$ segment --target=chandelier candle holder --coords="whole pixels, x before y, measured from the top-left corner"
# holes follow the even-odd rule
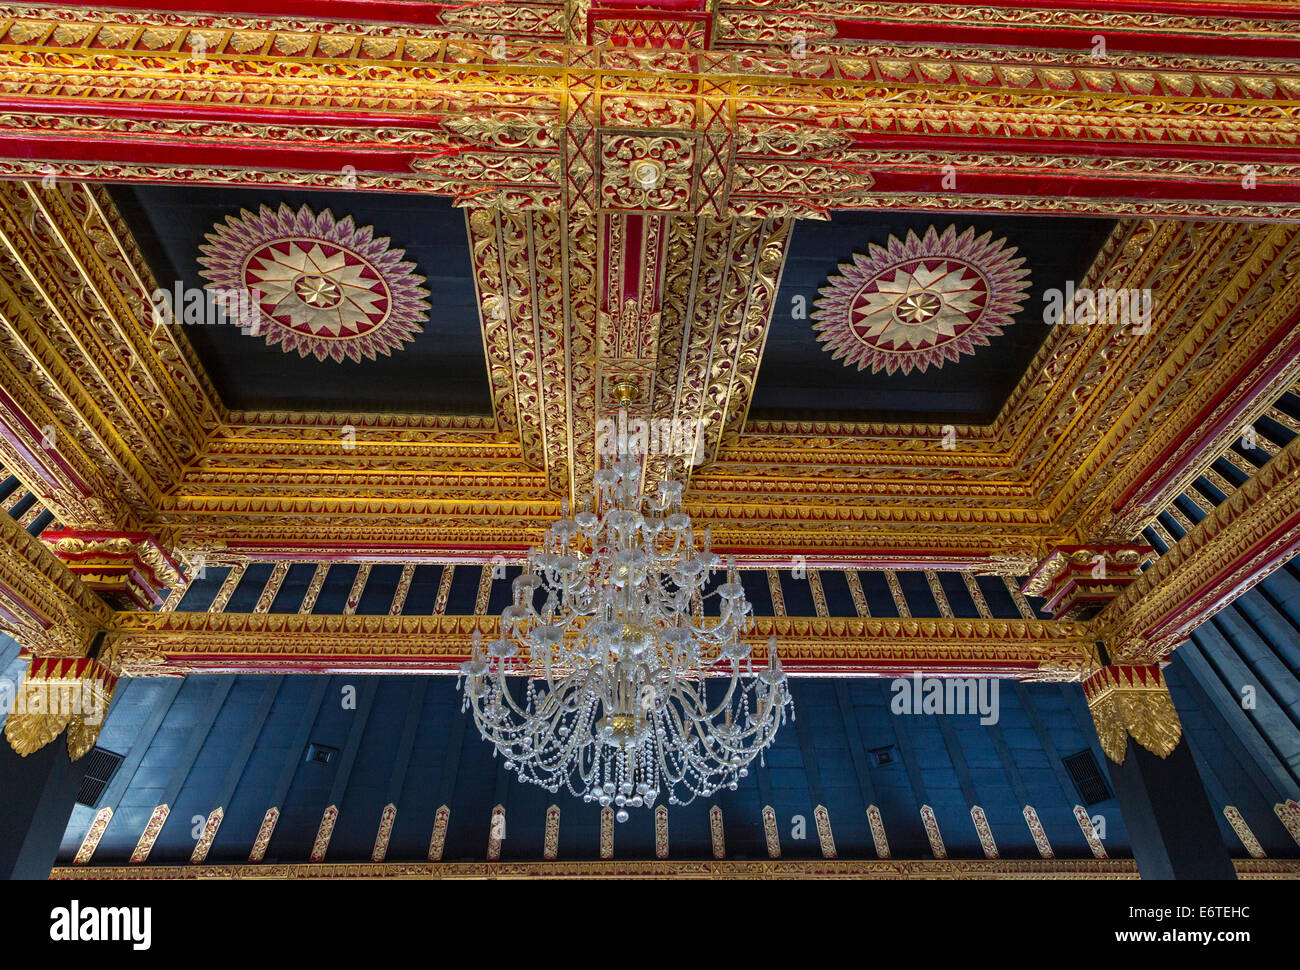
[[[627,821],[629,808],[651,807],[666,792],[669,804],[685,804],[726,787],[736,791],[752,760],[771,744],[793,705],[773,636],[768,642],[767,663],[754,668],[750,646],[739,638],[754,622],[732,558],[726,562],[726,581],[707,589],[722,559],[710,550],[709,529],[697,533],[682,507],[680,482],[662,481],[653,496],[641,493],[641,464],[634,445],[622,438],[613,464],[594,473],[597,496],[587,496],[580,511],[551,524],[540,548],[530,549],[524,572],[513,581],[513,602],[501,612],[500,637],[485,644],[476,630],[470,659],[461,666],[457,684],[481,734],[522,780],[556,792],[562,785],[585,801],[616,807],[618,821]],[[718,616],[705,616],[705,603],[716,596]]]

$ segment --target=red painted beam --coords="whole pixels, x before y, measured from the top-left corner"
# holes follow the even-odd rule
[[[49,162],[58,175],[58,162],[102,163],[112,165],[140,164],[160,167],[246,169],[264,172],[344,172],[349,165],[358,174],[411,175],[416,158],[435,156],[407,149],[391,151],[375,145],[339,148],[201,144],[116,137],[98,142],[75,137],[13,135],[0,132],[0,157]],[[1273,203],[1300,207],[1300,182],[1271,180],[1261,171],[1254,189],[1246,189],[1238,180],[1175,180],[1163,177],[1079,177],[1069,173],[1034,174],[1022,171],[959,169],[953,199],[971,198],[971,210],[987,211],[975,202],[992,196],[1124,200],[1139,204],[1158,202]],[[940,190],[941,171],[931,168],[902,168],[873,170],[875,194],[931,195]],[[143,180],[105,172],[104,180]],[[408,191],[429,191],[423,183],[413,180]],[[1282,210],[1276,218],[1297,218],[1294,210]],[[1096,215],[1117,215],[1113,208],[1098,209]],[[147,181],[172,181],[164,175]],[[1085,206],[1073,214],[1088,214]],[[959,203],[951,211],[962,211]],[[272,179],[261,184],[278,184]]]
[[[1296,38],[1224,33],[1207,30],[1202,33],[1118,30],[1099,27],[1060,28],[980,25],[939,22],[855,21],[836,20],[837,39],[889,44],[917,44],[931,46],[1009,47],[1013,48],[1091,52],[1095,35],[1103,36],[1107,55],[1118,53],[1163,53],[1187,56],[1237,57],[1255,59],[1300,59]],[[1103,57],[1094,66],[1102,70],[1111,65]]]

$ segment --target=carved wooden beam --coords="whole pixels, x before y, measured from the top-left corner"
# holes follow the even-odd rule
[[[391,616],[139,612],[117,614],[103,654],[113,670],[136,676],[226,671],[263,672],[337,672],[361,670],[386,673],[455,673],[468,655],[473,630],[495,637],[499,619],[487,616]],[[1076,680],[1087,671],[1093,652],[1089,628],[1081,623],[1029,620],[905,619],[779,617],[758,619],[750,637],[756,663],[765,662],[767,637],[776,636],[781,661],[790,674],[905,676],[923,670],[927,676],[1004,677],[1035,680]]]
[[[164,866],[82,866],[53,868],[50,879],[63,880],[312,879],[464,879],[587,878],[602,876],[685,879],[881,879],[894,880],[950,878],[971,879],[1138,880],[1137,864],[1130,859],[1038,860],[908,860],[780,859],[776,860],[707,860],[475,862],[295,863]],[[1283,859],[1238,859],[1233,861],[1240,879],[1293,879],[1300,875],[1300,861]]]
[[[590,5],[480,3],[436,11],[436,22],[415,26],[85,9],[0,8],[0,149],[2,174],[338,187],[346,165],[359,188],[447,193],[464,201],[585,213],[606,209],[770,217],[817,216],[832,208],[854,207],[1293,219],[1300,210],[1300,157],[1295,144],[1300,88],[1290,56],[1297,34],[1290,10],[1252,20],[1245,35],[1239,10],[1215,5],[1196,15],[1113,10],[1100,19],[1113,49],[1097,57],[1095,14],[1052,10],[1037,42],[1014,48],[982,47],[981,21],[1026,26],[1024,9],[925,8],[926,25],[903,5],[829,5],[827,17],[765,6],[706,13],[675,35],[622,44],[638,31],[585,13]],[[626,200],[627,172],[644,154],[665,163],[665,181],[651,199]],[[959,173],[953,190],[939,187],[945,165]]]

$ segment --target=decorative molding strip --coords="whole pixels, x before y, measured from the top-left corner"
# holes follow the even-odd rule
[[[401,615],[412,583],[415,566],[413,563],[407,563],[403,566],[390,608],[388,613],[394,616]]]
[[[266,585],[261,593],[255,606],[253,612],[258,613],[267,613],[281,587],[291,564],[288,560],[275,562]]]
[[[857,570],[847,569],[845,575],[857,615],[861,617],[870,617],[870,611]]]
[[[314,607],[325,580],[329,567],[327,563],[318,563],[305,593],[304,598],[297,611],[298,615],[309,615],[313,613]]]
[[[979,587],[974,575],[970,571],[963,570],[961,574],[969,594],[973,601],[981,618],[988,619],[993,617],[982,591]]]
[[[223,612],[239,582],[242,578],[247,567],[245,563],[240,562],[233,565],[230,569],[215,597],[208,609],[208,613],[219,613]]]
[[[600,820],[600,841],[599,850],[601,859],[609,860],[614,858],[614,812],[612,807],[606,806],[601,809]]]
[[[433,613],[440,616],[445,614],[448,601],[455,564],[447,564],[442,570]]]
[[[271,807],[267,811],[261,824],[249,856],[249,863],[260,863],[264,858],[280,814],[278,807]]]
[[[912,617],[895,570],[886,568],[884,575],[896,608],[900,618],[907,619]]]
[[[183,598],[188,588],[188,584],[180,583],[174,586],[168,591],[168,595],[162,606],[160,607],[160,611],[169,612],[175,611]]]
[[[661,804],[656,806],[654,814],[655,843],[656,859],[667,859],[669,855],[668,809],[666,805]]]
[[[219,806],[210,813],[206,820],[204,827],[192,853],[190,860],[191,864],[199,864],[205,862],[219,828],[224,817],[224,808]]]
[[[970,813],[983,850],[987,859],[999,859],[998,849],[983,809],[979,806],[973,806]]]
[[[489,827],[489,837],[486,857],[489,862],[499,861],[503,841],[506,836],[506,813],[503,805],[498,804],[492,809]]]
[[[814,810],[814,816],[823,858],[828,859],[833,859],[837,857],[837,853],[830,822],[828,810],[822,805],[817,805]]]
[[[336,805],[330,805],[324,811],[309,858],[310,862],[320,862],[324,860],[338,815],[338,809]]]
[[[1274,809],[1275,813],[1294,840],[1300,846],[1300,802],[1289,798],[1286,802],[1275,804]]]
[[[434,863],[440,862],[444,851],[450,812],[448,805],[441,805],[436,813],[427,856],[429,862]]]
[[[924,574],[931,593],[935,600],[940,616],[949,618],[953,616],[951,607],[935,570],[931,569],[925,569]]]
[[[561,810],[557,805],[552,805],[547,810],[546,815],[543,854],[543,858],[548,861],[554,861],[558,856],[559,832],[559,826]]]
[[[454,672],[463,660],[467,641],[475,628],[491,639],[500,623],[497,616],[328,615],[133,612],[116,614],[107,649],[122,671],[133,676],[176,675],[218,668],[227,671],[286,672],[304,668],[320,674],[354,670],[407,672],[415,665],[424,672]],[[1075,681],[1089,668],[1094,653],[1088,624],[1073,621],[828,617],[756,617],[749,638],[757,662],[765,659],[767,637],[776,635],[783,665],[791,675],[875,673],[902,677],[922,668],[932,676],[1011,676],[1041,680]]]
[[[761,813],[767,850],[769,858],[776,859],[781,857],[778,828],[774,809],[770,806],[764,806]]]
[[[814,603],[815,614],[820,617],[828,617],[829,613],[825,593],[821,582],[819,573],[817,569],[808,569],[807,576]]]
[[[773,610],[773,616],[782,617],[786,616],[786,612],[784,598],[778,569],[767,569],[766,573]]]
[[[1223,812],[1234,831],[1251,857],[1257,859],[1266,858],[1265,852],[1240,811],[1235,806],[1224,806]]]
[[[161,830],[170,812],[170,807],[164,803],[155,808],[129,860],[133,864],[140,864],[146,861]]]
[[[1082,832],[1095,858],[1100,859],[1108,858],[1106,851],[1092,824],[1090,816],[1083,806],[1075,805],[1073,811]]]
[[[928,805],[922,805],[920,811],[923,823],[935,859],[940,860],[947,859],[947,854],[933,809]]]
[[[371,861],[377,863],[385,860],[397,812],[396,804],[390,803],[382,810],[380,822],[372,852]]]
[[[1035,809],[1031,806],[1026,805],[1023,810],[1023,814],[1040,855],[1044,859],[1053,859],[1055,856],[1044,829],[1038,817]]]
[[[1014,578],[1008,575],[1003,575],[1003,580],[1023,619],[1030,620],[1036,619],[1032,606],[1028,602],[1019,585]]]
[[[354,615],[358,607],[372,567],[372,563],[360,563],[343,610],[343,615]]]
[[[725,859],[726,853],[722,809],[717,805],[710,807],[709,818],[713,858],[717,860]]]
[[[89,863],[113,815],[113,808],[105,806],[97,812],[73,860],[73,866],[81,866]]]
[[[477,591],[474,615],[486,615],[493,583],[493,574],[495,567],[489,563],[484,563],[481,569],[480,579]]]
[[[887,838],[882,815],[877,806],[869,805],[866,811],[877,856],[881,859],[891,859],[891,853]]]

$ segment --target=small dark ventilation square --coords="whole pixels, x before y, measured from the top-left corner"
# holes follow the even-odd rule
[[[1085,749],[1079,752],[1063,758],[1063,762],[1085,806],[1090,806],[1110,799],[1112,795],[1108,785],[1090,749]]]
[[[310,743],[307,750],[306,758],[306,762],[320,764],[330,764],[338,752],[338,749],[314,743]]]
[[[897,748],[893,745],[872,749],[869,752],[873,759],[875,766],[886,766],[895,763],[897,754]]]
[[[90,753],[86,771],[77,795],[76,802],[91,808],[96,808],[97,804],[122,761],[124,756],[100,747],[94,747]]]

